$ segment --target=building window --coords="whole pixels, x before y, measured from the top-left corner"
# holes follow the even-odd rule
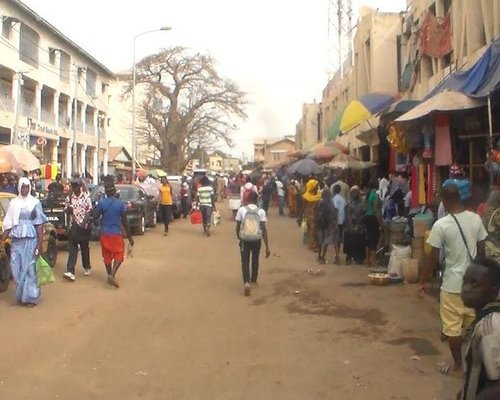
[[[12,19],[7,17],[2,20],[2,36],[7,39],[9,39],[11,38],[12,30]]]
[[[280,158],[281,154],[282,153],[272,153],[273,155],[273,161],[279,161],[281,157]]]
[[[70,73],[70,58],[69,54],[65,53],[64,51],[60,51],[60,78],[61,82],[69,83]]]
[[[87,68],[86,77],[86,93],[90,96],[94,97],[95,96],[96,88],[97,75],[94,71],[89,68]]]
[[[104,82],[102,82],[101,85],[101,93],[104,94],[106,93],[107,87],[108,85]]]
[[[20,35],[19,56],[20,60],[34,67],[38,67],[39,57],[38,59],[39,41],[39,37],[38,33],[26,25],[22,23],[20,31]]]
[[[53,66],[55,65],[56,61],[56,53],[57,51],[58,50],[50,48],[52,49],[49,49],[49,63]]]

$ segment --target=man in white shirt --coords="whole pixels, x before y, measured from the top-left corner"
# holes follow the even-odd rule
[[[348,185],[344,182],[342,181],[340,177],[339,178],[336,182],[334,182],[330,189],[333,194],[334,192],[334,187],[337,185],[339,185],[341,190],[340,189],[340,194],[346,202],[349,201],[349,193],[350,189]]]
[[[270,251],[268,241],[268,236],[266,227],[267,217],[265,211],[257,206],[258,194],[252,191],[249,195],[249,205],[243,206],[238,210],[235,218],[236,222],[236,235],[240,241],[239,246],[240,246],[241,262],[245,296],[250,296],[250,283],[255,285],[257,281],[259,266],[259,255],[263,239],[266,249],[266,258],[270,257]],[[252,258],[252,266],[250,274],[250,255]]]
[[[447,338],[454,363],[454,371],[460,372],[462,368],[462,361],[461,350],[463,329],[467,329],[474,321],[475,315],[473,310],[465,307],[460,296],[464,274],[467,269],[477,255],[484,258],[485,252],[485,246],[484,242],[488,235],[479,216],[466,210],[460,199],[459,188],[455,185],[450,185],[443,188],[442,193],[442,200],[448,215],[435,223],[428,238],[427,243],[433,247],[431,255],[432,265],[421,273],[421,286],[419,292],[421,296],[427,291],[427,282],[433,269],[437,269],[440,258],[440,251],[443,250],[445,259],[440,298],[440,313],[442,324],[442,333]],[[446,365],[442,368],[442,373],[448,373],[450,367]]]
[[[280,178],[278,178],[275,183],[276,185],[276,189],[279,202],[279,214],[280,216],[284,216],[285,192],[284,185]]]

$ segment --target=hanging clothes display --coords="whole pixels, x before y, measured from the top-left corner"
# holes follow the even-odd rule
[[[411,189],[412,193],[411,202],[411,207],[414,208],[418,206],[418,166],[414,165],[411,168]]]
[[[426,167],[422,164],[418,166],[418,204],[421,205],[426,204],[426,198],[425,177],[425,173]]]
[[[422,53],[434,58],[440,58],[450,53],[452,50],[451,18],[449,13],[445,18],[438,18],[430,12],[428,12],[422,25],[421,32],[421,40],[420,45]]]
[[[435,181],[436,177],[435,172],[435,166],[431,164],[428,164],[427,167],[427,203],[425,204],[429,204],[432,202],[434,198],[435,188]]]
[[[440,114],[436,114],[435,119],[435,166],[448,166],[452,164],[452,149],[450,131],[450,115],[442,113]]]

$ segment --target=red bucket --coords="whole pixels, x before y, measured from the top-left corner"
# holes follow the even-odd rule
[[[203,220],[202,214],[200,210],[195,210],[191,212],[190,218],[191,224],[202,224]]]

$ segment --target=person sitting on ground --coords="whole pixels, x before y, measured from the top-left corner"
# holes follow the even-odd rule
[[[318,229],[319,247],[318,262],[321,264],[327,264],[326,256],[327,250],[330,244],[334,244],[338,233],[338,213],[332,200],[332,195],[328,187],[325,187],[321,193],[321,199],[317,205],[316,222]]]
[[[432,248],[431,257],[432,263],[429,268],[425,268],[421,274],[419,295],[421,296],[428,291],[428,282],[434,270],[438,268],[441,248],[444,253],[444,268],[440,298],[440,313],[442,324],[442,335],[447,338],[454,364],[453,368],[455,373],[460,373],[462,366],[462,328],[467,329],[475,319],[474,311],[465,306],[460,296],[464,274],[471,261],[478,255],[483,258],[485,254],[484,240],[488,237],[479,215],[466,210],[460,199],[459,188],[455,185],[451,184],[443,188],[442,200],[448,215],[438,220],[433,226],[427,241]],[[451,367],[445,363],[440,371],[447,375]]]
[[[266,258],[270,257],[270,252],[268,240],[268,236],[266,226],[267,217],[265,211],[257,206],[258,196],[254,191],[249,194],[249,204],[240,208],[237,213],[235,218],[236,222],[236,234],[239,240],[244,288],[244,296],[250,296],[250,283],[255,285],[257,282],[259,266],[259,257],[262,239],[266,247]],[[250,255],[252,258],[252,267],[250,275]]]
[[[465,306],[474,309],[477,317],[466,338],[464,374],[464,382],[462,390],[456,398],[460,400],[500,400],[500,302],[498,298],[500,287],[500,265],[491,259],[478,259],[471,264],[465,272],[461,292],[461,298]]]

